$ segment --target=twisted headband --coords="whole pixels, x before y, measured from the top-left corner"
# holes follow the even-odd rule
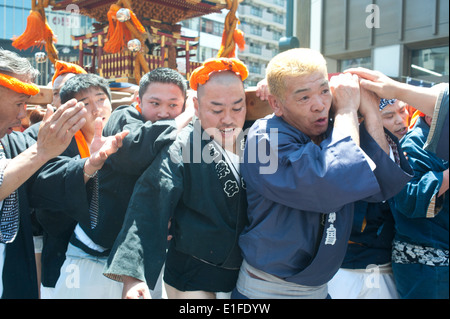
[[[34,95],[39,94],[40,90],[35,84],[23,82],[16,78],[5,74],[0,73],[0,85],[8,88],[18,93],[26,94],[27,95]]]
[[[246,66],[238,59],[234,58],[212,58],[205,61],[203,65],[194,70],[190,78],[190,86],[193,90],[197,90],[199,84],[202,85],[206,83],[209,79],[210,75],[215,72],[226,71],[230,71],[241,77],[243,82],[248,76],[248,70]]]
[[[381,98],[380,101],[379,108],[380,112],[382,110],[389,105],[393,105],[396,101],[396,99],[387,99]]]
[[[76,64],[63,61],[59,60],[58,59],[55,63],[55,72],[52,79],[52,83],[53,85],[57,77],[63,74],[69,73],[80,74],[86,74],[87,72],[80,66]]]

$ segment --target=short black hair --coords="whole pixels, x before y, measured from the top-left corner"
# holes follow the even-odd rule
[[[182,93],[185,98],[187,89],[186,79],[178,72],[174,70],[169,68],[162,67],[153,70],[145,74],[141,79],[139,85],[139,97],[141,100],[148,87],[152,83],[161,83],[174,84],[178,86],[182,92]]]
[[[111,102],[111,94],[109,86],[109,82],[105,79],[95,74],[87,74],[78,74],[72,77],[65,82],[63,86],[60,90],[60,95],[61,103],[63,104],[74,98],[76,94],[88,90],[92,88],[97,88],[102,90],[107,96]]]

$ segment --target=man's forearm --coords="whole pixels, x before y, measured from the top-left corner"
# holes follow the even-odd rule
[[[419,110],[425,114],[431,116],[433,115],[436,102],[437,98],[439,94],[439,90],[432,88],[422,87],[418,87],[403,83],[398,83],[397,87],[396,98]]]
[[[377,143],[383,150],[386,154],[390,155],[390,148],[385,135],[383,124],[381,118],[381,117],[374,115],[365,115],[364,120],[364,124],[366,129],[369,134]]]
[[[3,176],[3,181],[0,187],[0,200],[4,199],[17,189],[24,183],[43,165],[47,162],[48,158],[43,156],[37,152],[37,144],[34,144],[26,150],[14,158],[10,160],[4,171]]]
[[[357,112],[352,110],[340,110],[335,114],[334,121],[334,129],[343,134],[349,135],[358,146],[360,145],[359,132],[359,126]]]

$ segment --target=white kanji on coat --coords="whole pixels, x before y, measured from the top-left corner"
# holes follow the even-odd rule
[[[334,245],[336,241],[336,229],[333,224],[330,224],[326,231],[326,234],[325,245]]]
[[[220,179],[228,175],[230,172],[228,165],[225,161],[221,160],[216,164],[216,167],[215,167],[218,174],[219,179]]]
[[[224,192],[228,195],[226,196],[231,197],[235,195],[239,190],[238,183],[235,181],[229,180],[225,182]]]

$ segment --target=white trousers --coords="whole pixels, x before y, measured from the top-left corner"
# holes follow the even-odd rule
[[[66,254],[66,259],[61,268],[60,276],[55,286],[53,293],[53,299],[121,299],[123,284],[108,278],[103,275],[104,268],[108,257],[96,257],[88,254],[73,245],[69,244]],[[154,290],[150,291],[152,298],[157,299],[162,298],[162,281],[161,275]]]
[[[328,284],[328,292],[332,299],[399,299],[395,284],[390,263],[385,265],[371,265],[364,269],[347,269],[341,268]]]

